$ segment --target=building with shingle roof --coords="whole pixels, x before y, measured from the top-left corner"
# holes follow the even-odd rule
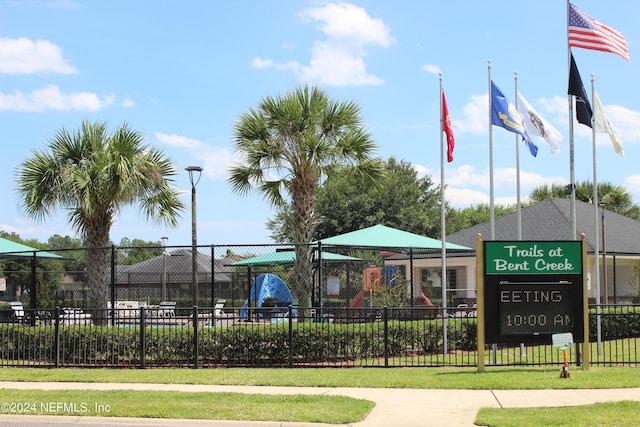
[[[595,208],[593,204],[575,201],[576,221],[576,235],[579,240],[584,233],[587,249],[587,263],[588,295],[591,301],[595,303],[596,292],[591,280],[594,273],[595,261],[599,262],[601,301],[609,303],[640,303],[640,221],[609,211],[602,207]],[[552,198],[521,208],[520,212],[521,220],[521,235],[523,241],[562,241],[573,240],[571,229],[571,200],[562,198]],[[475,277],[475,252],[463,254],[447,253],[447,286],[450,302],[472,303],[475,299],[476,282]],[[422,281],[422,286],[439,286],[441,271],[441,256],[432,256],[412,260],[413,277]],[[490,222],[485,222],[446,236],[446,242],[468,247],[475,248],[479,235],[482,240],[490,240]],[[518,212],[513,212],[494,219],[495,240],[518,241]],[[599,228],[599,252],[595,253],[596,220]],[[408,266],[406,259],[402,261],[399,257],[389,263]]]

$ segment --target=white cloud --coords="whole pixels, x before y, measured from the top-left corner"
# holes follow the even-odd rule
[[[484,204],[489,204],[489,195],[485,192],[476,190],[451,187],[448,186],[445,191],[445,198],[452,207],[458,209],[469,207],[473,205]]]
[[[422,66],[422,70],[432,74],[439,75],[441,72],[441,68],[436,65],[430,64],[426,64]]]
[[[534,106],[541,114],[546,112],[555,115],[563,115],[563,118],[566,122],[567,118],[568,106],[568,101],[567,97],[562,97],[555,95],[550,98],[541,98],[537,99]]]
[[[445,196],[448,202],[455,208],[464,208],[481,203],[490,204],[489,191],[489,170],[477,171],[475,167],[470,165],[462,165],[456,168],[447,169],[445,180],[446,187]],[[494,173],[494,193],[503,192],[514,196],[502,197],[494,194],[494,204],[515,205],[517,201],[515,187],[517,170],[513,168],[495,168]],[[533,189],[542,185],[561,184],[568,183],[568,179],[561,176],[555,176],[549,177],[521,170],[520,174],[521,202],[526,201],[528,195]],[[418,176],[430,174],[435,187],[440,187],[440,171],[433,172],[422,166],[414,166],[418,172]],[[637,179],[640,185],[640,174]]]
[[[390,28],[380,19],[374,19],[369,16],[365,9],[348,3],[331,3],[321,8],[313,8],[307,9],[300,14],[304,18],[324,22],[320,27],[321,31],[331,39],[351,44],[357,49],[369,44],[374,44],[386,47],[392,44],[395,40],[390,34]]]
[[[252,60],[252,64],[255,68],[259,69],[263,69],[268,68],[275,65],[272,60],[258,57],[256,57]]]
[[[154,137],[159,141],[164,144],[172,146],[181,147],[194,150],[202,147],[203,143],[197,140],[183,136],[178,135],[174,134],[166,134],[159,132],[155,132]]]
[[[355,55],[342,47],[325,42],[316,42],[313,49],[313,57],[309,66],[293,67],[296,74],[301,82],[319,82],[325,85],[334,86],[361,85],[381,85],[384,81],[380,78],[368,73],[366,69],[366,64],[362,56]]]
[[[640,112],[631,110],[625,107],[617,105],[605,105],[605,110],[607,117],[616,129],[618,132],[623,143],[640,141]]]
[[[279,71],[288,70],[293,72],[300,81],[316,83],[332,86],[363,85],[379,85],[383,83],[383,79],[368,72],[364,59],[367,54],[366,47],[371,46],[389,47],[396,39],[391,35],[389,27],[380,19],[371,18],[363,8],[347,3],[330,3],[321,8],[313,8],[307,9],[300,13],[301,17],[308,21],[320,22],[319,29],[326,35],[326,40],[316,41],[311,50],[311,58],[308,66],[295,61],[277,63],[269,59],[257,57],[253,59],[253,66],[259,69],[273,68]]]
[[[55,85],[49,85],[44,88],[35,90],[30,93],[25,93],[16,90],[11,94],[0,93],[0,111],[40,112],[49,110],[62,111],[97,111],[113,105],[114,99],[113,95],[106,96],[101,99],[98,95],[88,92],[80,92],[64,93]]]
[[[0,38],[0,73],[9,74],[31,74],[49,72],[60,74],[73,74],[77,72],[76,68],[71,65],[63,57],[61,48],[46,40],[37,40],[35,41],[25,38],[12,39],[8,38]]]
[[[64,223],[64,230],[61,231],[60,228],[50,227],[49,222],[45,223],[37,223],[32,220],[23,217],[19,217],[14,221],[19,225],[0,224],[0,230],[9,233],[14,233],[24,238],[28,236],[36,236],[40,239],[40,236],[51,236],[56,234],[75,236],[75,232],[68,223]],[[44,237],[45,241],[49,237]]]
[[[624,181],[623,185],[627,191],[629,191],[633,198],[636,204],[640,199],[640,174],[638,175],[634,175],[627,177]]]
[[[481,95],[472,95],[470,101],[462,107],[462,117],[458,119],[453,119],[452,124],[456,135],[465,133],[478,134],[488,134],[488,96],[486,93]]]
[[[159,132],[155,132],[154,136],[160,142],[166,145],[186,149],[190,154],[203,168],[203,173],[210,178],[214,180],[223,180],[227,179],[229,169],[237,160],[231,152],[225,148],[215,147],[202,142],[196,139],[174,134],[166,134]]]
[[[135,101],[129,98],[126,98],[121,104],[123,107],[128,108],[133,108],[135,105]]]

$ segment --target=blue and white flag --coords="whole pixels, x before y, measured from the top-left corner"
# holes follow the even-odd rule
[[[536,158],[538,147],[532,141],[527,132],[523,121],[515,106],[509,102],[502,92],[492,80],[491,82],[491,107],[492,105],[491,117],[492,125],[499,126],[509,131],[521,135],[531,154]]]

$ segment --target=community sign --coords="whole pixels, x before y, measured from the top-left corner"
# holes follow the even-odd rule
[[[484,258],[482,263],[484,292],[484,328],[487,343],[551,343],[552,334],[571,333],[576,342],[583,342],[585,320],[585,287],[583,245],[583,241],[485,241],[483,252]]]

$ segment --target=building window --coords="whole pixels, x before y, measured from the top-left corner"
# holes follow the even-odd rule
[[[426,268],[421,270],[421,289],[433,304],[441,304],[442,298],[442,282],[441,278],[442,268]],[[447,305],[450,306],[453,302],[457,285],[456,280],[456,269],[447,269]]]

